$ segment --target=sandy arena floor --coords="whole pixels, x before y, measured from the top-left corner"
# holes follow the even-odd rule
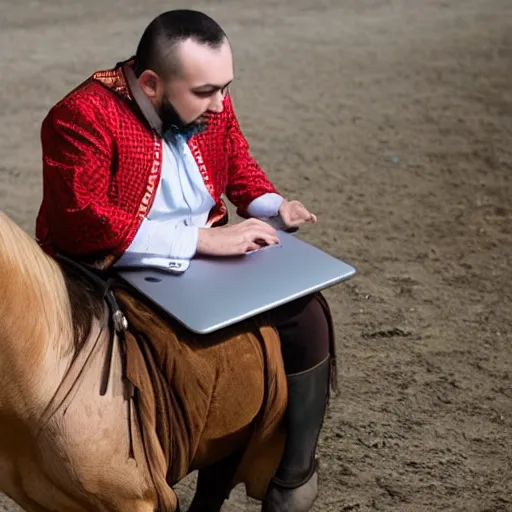
[[[236,55],[237,81],[233,91],[240,120],[254,153],[284,194],[304,201],[318,216],[320,224],[303,232],[304,237],[358,267],[358,277],[326,293],[335,312],[341,368],[341,394],[333,402],[321,440],[321,493],[315,511],[480,512],[512,511],[512,138],[512,2],[508,0],[393,0],[217,0],[193,4],[217,18],[230,34]],[[176,4],[155,0],[138,1],[0,0],[0,113],[0,207],[32,234],[41,193],[39,127],[48,108],[95,69],[107,67],[133,54],[141,31],[154,16]],[[224,508],[226,512],[259,510],[238,491]],[[184,505],[190,497],[192,478],[179,485]],[[0,497],[1,511],[19,510]]]

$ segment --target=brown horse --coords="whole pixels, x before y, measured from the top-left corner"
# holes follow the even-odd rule
[[[245,325],[244,327],[196,342],[177,327],[169,332],[168,320],[156,316],[141,302],[137,302],[124,290],[116,293],[130,326],[125,334],[111,329],[109,310],[102,296],[94,291],[88,282],[43,253],[38,244],[0,211],[0,489],[28,512],[70,511],[143,512],[179,510],[179,502],[171,487],[188,473],[199,468],[198,486],[191,511],[218,510],[233,486],[242,481],[249,495],[261,500],[281,456],[284,442],[283,419],[286,402],[286,383],[276,331],[268,326]],[[149,321],[154,338],[163,342],[144,345],[142,332]]]

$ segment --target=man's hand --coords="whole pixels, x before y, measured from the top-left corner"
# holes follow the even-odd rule
[[[284,200],[279,209],[279,213],[284,224],[289,228],[297,228],[307,223],[316,223],[317,219],[315,215],[311,214],[300,202],[295,200],[291,201]]]
[[[267,223],[257,219],[250,219],[234,225],[214,228],[200,228],[198,238],[197,253],[200,254],[214,256],[231,256],[242,255],[248,252],[256,250],[266,245],[273,245],[279,243],[276,230]]]

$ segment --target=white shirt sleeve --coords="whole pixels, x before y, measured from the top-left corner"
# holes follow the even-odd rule
[[[284,198],[278,194],[274,193],[265,193],[252,201],[248,206],[247,211],[250,216],[263,219],[277,216],[281,205],[284,200]]]
[[[198,238],[198,227],[187,226],[181,222],[173,220],[151,220],[144,218],[132,242],[115,265],[120,266],[153,265],[183,271],[189,267],[189,260],[196,254]]]

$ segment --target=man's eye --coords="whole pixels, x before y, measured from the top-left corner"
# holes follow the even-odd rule
[[[195,94],[196,95],[199,97],[203,97],[204,98],[212,96],[215,92],[216,91],[196,91]]]

